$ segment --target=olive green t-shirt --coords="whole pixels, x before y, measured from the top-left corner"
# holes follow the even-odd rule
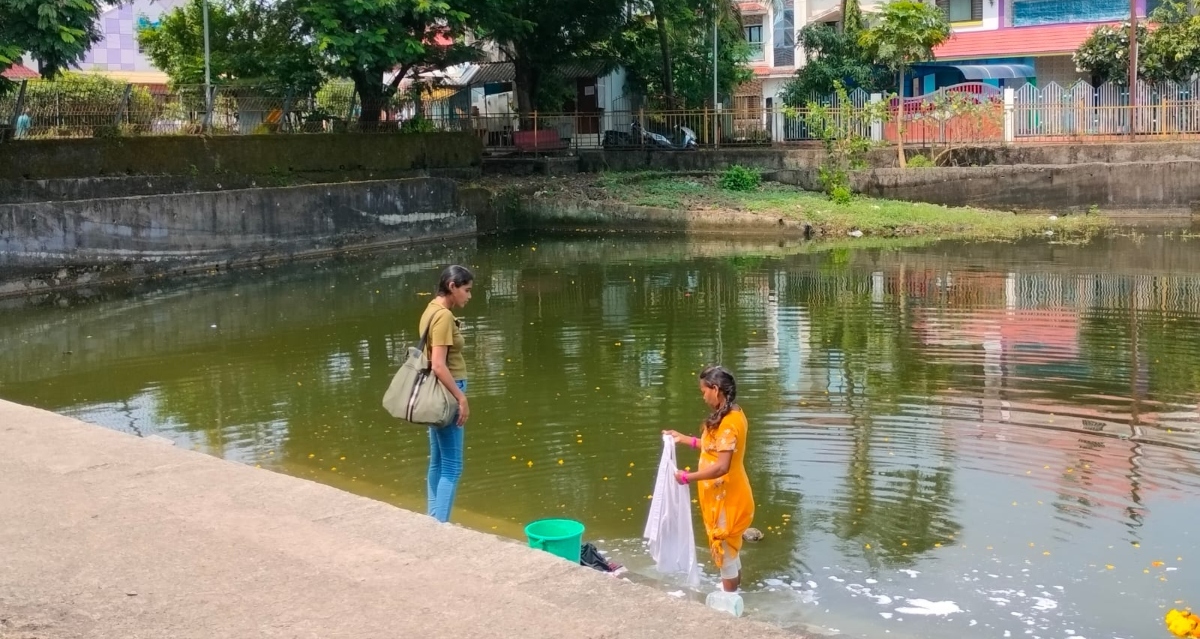
[[[452,312],[440,304],[436,299],[429,303],[420,320],[419,327],[420,334],[423,334],[431,319],[433,323],[429,331],[427,347],[427,353],[431,355],[433,346],[448,346],[446,366],[454,380],[463,380],[467,378],[467,370],[463,353],[465,341],[460,328]]]

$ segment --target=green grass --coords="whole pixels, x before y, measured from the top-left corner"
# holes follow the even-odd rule
[[[594,185],[603,188],[608,198],[636,205],[695,210],[734,210],[790,217],[810,224],[826,237],[844,235],[856,229],[869,236],[892,237],[931,235],[944,238],[1011,239],[1053,231],[1054,235],[1069,238],[1086,238],[1109,227],[1109,221],[1101,216],[1081,214],[1062,216],[1052,222],[1046,215],[1015,215],[1010,213],[965,207],[947,207],[939,205],[857,197],[848,205],[835,204],[822,194],[803,191],[789,186],[769,182],[752,192],[737,192],[721,189],[710,176],[675,176],[651,173],[601,174]]]

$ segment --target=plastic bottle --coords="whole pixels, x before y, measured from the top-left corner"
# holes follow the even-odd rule
[[[706,599],[706,605],[711,608],[728,613],[736,617],[742,616],[744,605],[742,597],[737,592],[714,591],[709,594]]]

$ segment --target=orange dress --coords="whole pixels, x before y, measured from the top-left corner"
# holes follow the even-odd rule
[[[726,560],[732,561],[738,558],[743,540],[742,535],[751,525],[755,508],[751,488],[744,464],[748,423],[744,413],[739,409],[728,413],[716,429],[705,428],[701,440],[699,471],[718,462],[718,453],[732,451],[732,458],[728,473],[723,477],[711,480],[702,480],[697,482],[698,499],[709,542],[714,563],[719,570]]]

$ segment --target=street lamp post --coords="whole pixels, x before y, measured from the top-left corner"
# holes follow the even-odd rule
[[[209,23],[209,4],[208,0],[203,0],[204,55],[205,77],[205,105],[206,109],[204,123],[204,132],[207,133],[211,131],[211,121],[213,108],[212,101],[211,76],[210,46]]]

